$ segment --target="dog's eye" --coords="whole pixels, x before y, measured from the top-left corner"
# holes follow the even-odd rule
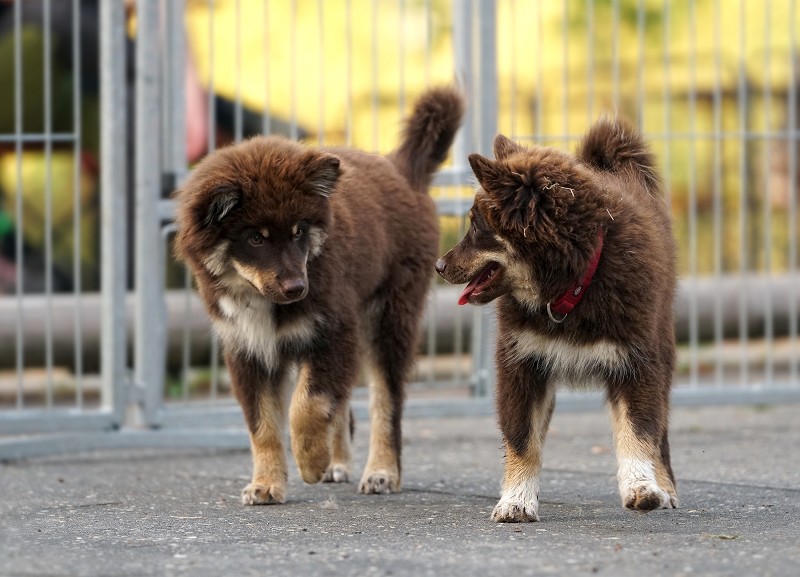
[[[307,232],[309,225],[305,221],[301,221],[294,227],[293,232],[293,240],[298,240],[303,237],[303,235]]]
[[[249,237],[248,242],[253,246],[259,246],[263,245],[263,240],[264,242],[263,236],[259,233],[254,233]]]

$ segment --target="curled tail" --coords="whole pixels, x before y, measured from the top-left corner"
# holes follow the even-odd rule
[[[461,93],[451,87],[439,87],[427,90],[417,101],[412,113],[406,121],[401,145],[389,157],[414,190],[425,191],[433,175],[438,167],[446,158],[464,113],[465,103]]]
[[[651,193],[661,194],[662,189],[656,169],[655,158],[638,130],[628,121],[620,117],[604,118],[592,125],[577,150],[577,157],[581,160],[597,170],[612,172],[626,171],[630,174],[636,174]]]

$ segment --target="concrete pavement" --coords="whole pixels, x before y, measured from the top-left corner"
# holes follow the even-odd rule
[[[247,507],[239,504],[238,492],[248,479],[251,459],[245,451],[171,450],[132,450],[63,455],[0,464],[0,576],[157,575],[230,576],[265,575],[319,576],[368,575],[458,576],[509,575],[798,575],[800,563],[800,405],[747,407],[680,408],[674,409],[671,442],[681,509],[640,514],[621,509],[617,492],[609,420],[603,412],[556,412],[546,446],[539,523],[498,525],[488,520],[497,498],[502,469],[501,439],[493,418],[410,419],[405,421],[404,492],[388,496],[357,496],[354,484],[304,486],[292,465],[289,500],[283,506]],[[356,434],[356,467],[359,475],[366,456],[367,426],[360,421]]]

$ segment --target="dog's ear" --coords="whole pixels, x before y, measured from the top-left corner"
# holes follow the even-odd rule
[[[488,218],[496,227],[508,231],[515,231],[525,234],[527,229],[537,221],[538,203],[539,193],[532,184],[534,176],[530,173],[519,173],[514,171],[503,162],[490,160],[476,154],[469,156],[470,163],[485,193],[483,202],[488,212]]]
[[[482,156],[476,153],[468,155],[469,163],[478,181],[484,188],[488,188],[493,184],[498,182],[502,177],[504,172],[495,161]]]
[[[308,160],[305,167],[306,171],[306,183],[312,193],[318,194],[324,197],[329,197],[333,191],[340,174],[340,162],[339,158],[331,154],[315,152]]]
[[[207,210],[203,225],[208,226],[215,222],[219,222],[239,204],[241,200],[240,192],[236,189],[226,187],[215,190],[212,194],[212,198]]]
[[[494,155],[497,160],[505,159],[517,152],[524,151],[523,147],[501,134],[498,134],[494,140],[493,147]]]
[[[468,158],[471,167],[478,181],[484,189],[488,191],[503,188],[510,187],[515,189],[522,185],[522,175],[512,171],[502,163],[489,159],[478,154],[471,154]]]

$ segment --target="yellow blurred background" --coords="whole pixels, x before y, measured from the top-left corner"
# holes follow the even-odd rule
[[[798,216],[790,210],[798,194],[797,175],[790,175],[788,124],[800,74],[795,69],[800,12],[792,0],[500,0],[496,1],[498,130],[527,144],[542,143],[571,149],[594,118],[616,110],[639,122],[656,150],[671,199],[683,274],[710,274],[720,265],[722,271],[738,272],[744,253],[748,270],[784,271],[789,265],[789,223]],[[184,20],[190,54],[202,89],[229,103],[240,102],[250,114],[294,127],[312,143],[344,144],[385,153],[394,146],[404,113],[425,86],[464,80],[466,70],[458,70],[453,48],[454,1],[438,0],[187,0]],[[89,260],[96,258],[97,175],[87,172],[78,179],[80,191],[73,190],[72,150],[57,149],[53,168],[54,238],[59,240],[54,258],[69,270],[74,234],[70,211],[77,193],[83,210],[82,253]],[[35,247],[42,244],[44,171],[42,151],[27,146],[22,170],[17,174],[13,150],[0,150],[0,188],[4,197],[0,209],[14,218],[18,175],[22,178],[25,240]],[[25,60],[25,130],[38,131],[42,113],[40,56]],[[97,156],[97,101],[84,92],[84,147]],[[13,94],[5,88],[0,96],[0,133],[13,132]],[[0,40],[0,75],[7,79],[14,67],[8,37]],[[42,39],[26,27],[25,46],[28,55],[41,54]],[[458,218],[443,221],[444,246],[458,237]],[[433,194],[471,196],[469,187],[435,190]],[[488,3],[473,2],[477,24]],[[721,238],[722,263],[715,262],[716,238]],[[475,94],[475,86],[465,86],[468,96]],[[97,264],[83,262],[86,272]],[[183,81],[166,76],[165,82]],[[480,45],[473,36],[473,51]]]

